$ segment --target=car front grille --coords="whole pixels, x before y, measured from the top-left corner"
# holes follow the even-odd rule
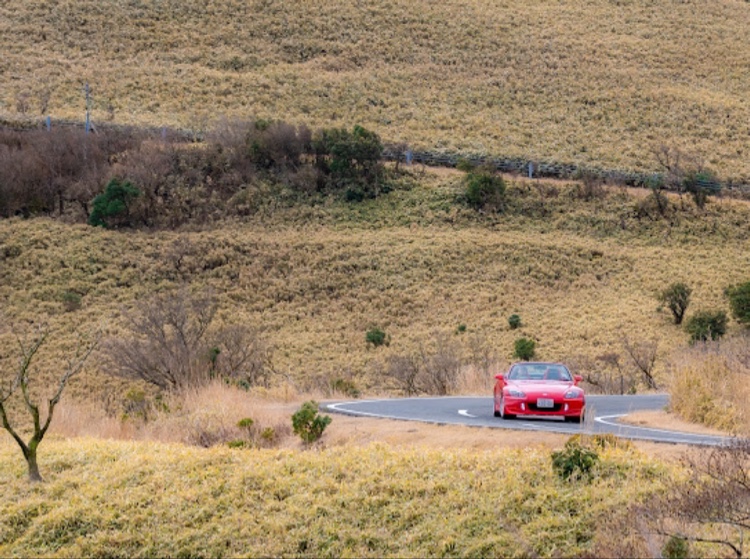
[[[530,411],[551,412],[559,412],[562,408],[562,404],[556,404],[552,407],[539,407],[534,403],[528,403],[527,406]]]

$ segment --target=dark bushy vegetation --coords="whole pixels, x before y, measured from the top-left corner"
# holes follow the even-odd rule
[[[534,358],[535,355],[536,343],[533,339],[523,337],[516,340],[514,344],[514,357],[524,361],[528,361]]]
[[[581,441],[579,437],[572,437],[566,443],[562,450],[553,452],[551,456],[553,469],[560,478],[565,481],[576,479],[591,479],[593,469],[599,461],[599,455],[595,450],[584,445]]]
[[[373,327],[366,332],[365,339],[367,344],[376,347],[389,344],[390,340],[386,332],[378,327]]]
[[[135,149],[144,139],[142,134],[109,131],[105,134],[87,134],[82,130],[59,128],[48,132],[41,130],[24,131],[0,130],[0,217],[21,216],[64,214],[72,204],[88,218],[88,207],[92,199],[101,192],[104,186],[112,176],[112,170],[117,155]]]
[[[725,311],[704,311],[697,311],[686,323],[685,328],[690,337],[691,344],[700,341],[717,340],[723,336],[726,332],[728,319]]]
[[[103,193],[95,197],[92,203],[92,210],[87,222],[91,225],[110,228],[130,225],[130,208],[133,201],[140,195],[140,191],[129,182],[112,179],[107,185]]]
[[[285,198],[292,199],[312,195],[334,195],[354,202],[389,192],[387,177],[381,162],[383,147],[378,135],[357,125],[352,129],[324,129],[314,133],[305,126],[294,126],[283,122],[255,121],[222,121],[199,144],[173,133],[149,134],[142,131],[103,130],[96,134],[70,128],[24,131],[0,130],[0,216],[66,215],[75,219],[106,227],[140,226],[170,228],[189,222],[204,222],[229,215],[247,215]]]
[[[727,293],[733,317],[740,323],[750,327],[750,281],[727,289]]]
[[[317,441],[321,438],[324,431],[332,420],[330,416],[320,415],[317,402],[309,401],[304,403],[301,407],[292,417],[292,424],[294,433],[298,435],[308,445]]]
[[[663,303],[667,305],[673,316],[674,323],[678,325],[682,323],[686,311],[689,304],[692,291],[685,283],[673,283],[659,294],[659,300]]]
[[[474,169],[470,170],[466,176],[466,181],[465,194],[468,205],[478,210],[493,211],[499,211],[503,209],[505,202],[505,196],[506,186],[504,180],[498,173],[496,169],[488,166],[481,166]]]
[[[508,322],[510,329],[516,329],[520,327],[522,323],[521,324],[521,319],[519,315],[517,314],[513,314],[508,317]]]

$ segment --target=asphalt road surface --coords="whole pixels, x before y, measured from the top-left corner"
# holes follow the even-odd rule
[[[552,432],[572,435],[579,432],[611,433],[623,438],[678,444],[705,445],[719,445],[729,442],[731,438],[687,433],[628,425],[618,421],[623,416],[636,411],[661,410],[668,404],[668,394],[615,396],[587,396],[587,419],[581,424],[567,423],[557,418],[537,418],[521,417],[511,420],[504,420],[493,416],[493,397],[436,397],[366,400],[358,400],[343,402],[331,402],[321,405],[322,409],[328,412],[367,417],[424,422],[436,424],[464,425],[478,427]]]

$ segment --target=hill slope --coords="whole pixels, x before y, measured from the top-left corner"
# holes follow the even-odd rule
[[[710,201],[704,212],[675,198],[671,219],[636,218],[634,209],[643,198],[617,189],[589,202],[576,198],[577,186],[518,181],[508,188],[509,206],[504,214],[483,216],[455,202],[462,187],[458,173],[423,175],[420,185],[356,205],[327,199],[263,210],[241,222],[223,222],[199,231],[161,232],[110,231],[44,219],[0,221],[0,298],[8,320],[33,319],[45,314],[61,332],[58,351],[72,344],[72,330],[104,320],[109,334],[123,334],[122,311],[153,295],[186,283],[195,288],[210,287],[220,299],[219,323],[257,325],[275,348],[275,367],[309,386],[339,377],[351,379],[362,388],[382,389],[388,384],[377,371],[388,356],[408,354],[444,345],[444,336],[458,344],[468,363],[511,360],[514,340],[523,335],[538,340],[537,356],[544,359],[591,358],[623,350],[622,341],[658,343],[657,369],[664,367],[669,352],[686,344],[687,336],[657,300],[657,294],[673,281],[684,281],[694,289],[690,309],[727,309],[723,288],[747,280],[750,212],[746,203],[727,200]],[[365,332],[376,325],[391,336],[391,346],[374,349],[365,343]],[[80,309],[65,313],[64,294],[71,291],[82,295]],[[511,331],[507,317],[520,314],[523,328]],[[107,382],[105,376],[77,388],[83,392]],[[10,358],[14,345],[8,336],[5,357]],[[730,333],[740,328],[730,323]]]
[[[259,116],[318,126],[350,126],[356,122],[378,132],[386,141],[405,141],[414,146],[619,168],[652,170],[657,166],[650,148],[661,143],[694,151],[725,178],[750,178],[749,133],[750,47],[745,39],[750,23],[750,4],[737,0],[710,2],[675,2],[667,0],[579,1],[452,0],[445,2],[381,0],[375,2],[321,1],[287,3],[276,0],[239,1],[235,0],[39,1],[9,0],[0,5],[0,78],[6,86],[0,93],[0,117],[49,115],[84,120],[83,83],[91,83],[93,120],[202,128],[220,115]]]

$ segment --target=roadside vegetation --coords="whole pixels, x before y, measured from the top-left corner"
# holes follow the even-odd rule
[[[22,469],[8,445],[0,444],[0,461],[6,465],[0,473],[4,498],[0,504],[0,555],[80,557],[117,553],[131,557],[191,555],[220,556],[263,555],[384,557],[388,556],[581,556],[597,548],[598,522],[633,502],[643,502],[659,491],[678,470],[636,451],[605,450],[590,481],[561,481],[553,471],[548,453],[540,450],[487,450],[483,452],[421,448],[395,450],[384,444],[303,452],[286,450],[198,449],[179,445],[81,439],[52,441],[47,445],[49,482],[32,488],[20,481]]]

